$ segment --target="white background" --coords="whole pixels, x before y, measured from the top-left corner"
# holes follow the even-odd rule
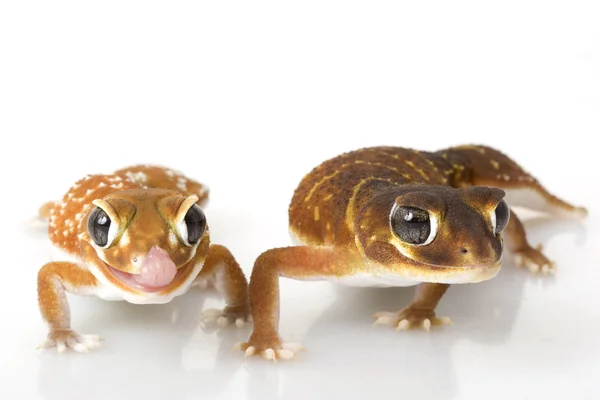
[[[452,399],[559,398],[594,399],[600,398],[600,237],[598,212],[597,136],[600,128],[600,15],[598,1],[303,2],[7,1],[0,3],[0,95],[2,250],[0,301],[0,398],[62,399],[240,399],[361,398]],[[61,197],[73,182],[88,173],[108,172],[138,162],[168,165],[209,185],[212,197],[206,210],[214,241],[229,246],[249,274],[256,255],[271,247],[288,245],[287,207],[293,191],[302,176],[324,159],[362,146],[393,145],[429,150],[473,141],[497,147],[512,156],[556,194],[591,211],[584,222],[529,220],[526,225],[532,244],[544,243],[546,254],[559,265],[556,278],[534,278],[507,259],[499,276],[485,283],[452,287],[439,305],[439,314],[452,317],[457,326],[426,332],[396,333],[393,329],[371,326],[373,311],[401,309],[410,300],[412,289],[354,289],[283,280],[281,332],[286,340],[302,342],[309,350],[295,361],[270,364],[229,351],[233,343],[247,338],[251,330],[203,331],[199,325],[201,309],[222,304],[221,300],[195,291],[164,306],[138,306],[70,296],[74,327],[82,333],[98,333],[107,339],[101,348],[87,355],[34,351],[47,333],[37,310],[36,273],[49,257],[44,228],[31,223],[41,203]]]

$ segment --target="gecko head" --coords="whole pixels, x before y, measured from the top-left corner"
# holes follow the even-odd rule
[[[510,214],[508,206],[504,199],[505,192],[501,189],[479,186],[458,189],[444,186],[422,185],[410,185],[392,196],[384,196],[364,208],[363,213],[370,213],[370,223],[360,222],[361,227],[379,226],[368,233],[369,240],[387,245],[391,248],[414,269],[419,270],[421,275],[429,276],[431,281],[443,283],[474,282],[492,278],[498,273],[503,249],[503,240],[502,233],[508,222]],[[374,223],[373,218],[379,219],[381,223]]]
[[[197,204],[198,198],[194,196],[186,197],[177,192],[161,189],[133,189],[113,193],[102,199],[94,199],[92,208],[82,222],[79,235],[83,256],[96,278],[102,282],[123,291],[133,293],[154,293],[172,290],[186,282],[195,266],[202,263],[207,252],[209,243],[209,233],[204,213]]]

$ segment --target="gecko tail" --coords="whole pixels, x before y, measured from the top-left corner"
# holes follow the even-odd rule
[[[551,215],[557,217],[562,218],[583,219],[589,214],[586,208],[573,205],[551,194],[540,185],[529,188],[516,188],[504,189],[506,193],[506,199],[509,204],[526,208]]]
[[[39,208],[38,213],[39,218],[40,218],[47,221],[49,220],[51,211],[53,207],[54,207],[56,203],[54,202],[46,202]]]

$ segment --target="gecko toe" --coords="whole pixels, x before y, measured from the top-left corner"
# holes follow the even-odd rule
[[[216,322],[216,325],[220,328],[228,327],[229,323],[228,319],[224,316],[219,316]]]
[[[202,313],[202,317],[208,319],[216,319],[222,315],[222,310],[214,309],[207,309]]]
[[[47,339],[37,347],[38,350],[49,349],[47,348],[53,347],[56,345],[56,341],[51,339]]]
[[[99,347],[100,347],[101,343],[104,339],[101,337],[97,335],[79,335],[78,339],[80,343],[82,343],[88,350],[95,349]]]
[[[246,324],[246,323],[243,318],[237,318],[235,322],[235,325],[239,328],[243,328]]]
[[[410,327],[410,323],[407,319],[403,319],[398,323],[396,331],[404,330],[408,330]]]
[[[397,322],[397,315],[392,316],[382,315],[375,320],[374,325],[395,325]]]
[[[548,274],[550,270],[550,266],[546,264],[542,266],[541,271],[543,275],[547,275]]]
[[[454,324],[450,317],[441,317],[435,319],[437,325],[454,325]]]
[[[424,319],[422,324],[424,329],[428,332],[430,331],[431,323],[432,322],[428,319]]]
[[[240,350],[245,351],[249,346],[247,343],[243,342],[237,342],[232,346],[231,351]]]
[[[66,344],[63,340],[59,340],[56,345],[58,353],[62,354],[65,353],[66,349]]]
[[[290,360],[294,358],[298,352],[305,350],[300,343],[259,342],[255,344],[243,342],[238,342],[233,346],[232,350],[240,350],[244,352],[244,358],[258,355],[262,358],[269,361],[277,362],[277,360]]]
[[[269,348],[262,352],[262,357],[267,360],[272,361],[276,363],[277,361],[277,359],[275,351],[273,349]]]
[[[526,263],[527,267],[531,273],[537,273],[539,270],[539,265],[529,260]]]
[[[254,346],[250,346],[246,349],[245,353],[245,357],[254,356],[252,355],[256,354],[256,348]]]
[[[220,328],[225,328],[230,325],[234,325],[239,328],[243,328],[250,323],[248,316],[245,312],[240,312],[232,308],[227,307],[223,310],[213,309],[205,310],[202,314],[202,325],[206,327],[213,326]]]
[[[284,342],[281,346],[283,349],[292,351],[294,353],[298,353],[301,351],[305,350],[303,346],[299,343],[288,342]]]
[[[517,267],[520,268],[525,266],[525,260],[523,256],[519,254],[516,254],[514,257],[514,262]]]
[[[277,357],[283,360],[290,360],[294,357],[295,353],[293,351],[285,349],[282,349],[277,351]]]
[[[67,339],[67,343],[68,347],[79,353],[87,353],[89,350],[87,346],[83,343],[80,342],[75,338],[72,337]]]

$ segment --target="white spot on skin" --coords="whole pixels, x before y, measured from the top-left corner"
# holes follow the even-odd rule
[[[174,232],[172,231],[170,231],[169,236],[169,241],[171,245],[176,246],[178,245],[178,239]]]
[[[179,178],[177,182],[177,186],[180,190],[185,191],[187,190],[187,180],[184,178]]]
[[[129,179],[133,181],[138,183],[142,183],[142,184],[147,182],[147,175],[143,172],[127,172],[126,175]]]
[[[118,243],[122,246],[128,246],[131,241],[131,240],[130,236],[128,232],[127,232],[123,234],[120,240],[120,243]]]

